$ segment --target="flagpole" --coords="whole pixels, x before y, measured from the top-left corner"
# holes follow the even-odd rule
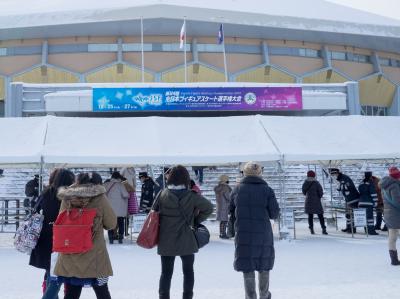
[[[224,66],[225,78],[225,82],[228,82],[228,78],[227,65],[226,57],[225,44],[225,35],[223,27],[223,24],[222,26],[223,31],[222,29],[222,31],[224,36],[223,37],[223,52]]]
[[[143,16],[141,16],[141,68],[142,74],[141,72],[142,79],[142,83],[144,83],[144,51],[144,46],[143,27]]]
[[[184,72],[185,79],[185,83],[187,83],[187,65],[186,48],[186,28],[187,30],[186,25],[186,17],[184,17],[184,45],[183,43],[184,49],[184,68],[185,74]]]

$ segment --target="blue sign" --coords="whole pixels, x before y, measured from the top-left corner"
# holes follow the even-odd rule
[[[154,88],[93,88],[93,111],[99,112],[120,111],[255,111],[298,110],[302,110],[302,91],[301,87],[205,87],[163,88]]]

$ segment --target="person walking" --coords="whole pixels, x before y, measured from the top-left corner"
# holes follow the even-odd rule
[[[44,293],[42,299],[54,299],[58,298],[58,294],[61,286],[58,282],[51,279],[50,274],[53,235],[53,224],[58,215],[61,203],[57,198],[57,191],[60,187],[72,185],[74,182],[75,176],[71,171],[61,168],[56,168],[51,173],[49,179],[49,185],[39,197],[36,212],[41,212],[44,217],[42,229],[36,246],[32,251],[30,256],[29,265],[45,270],[45,280],[43,284]]]
[[[364,174],[364,178],[358,189],[360,194],[359,204],[359,208],[366,208],[367,226],[368,234],[371,235],[379,235],[375,230],[374,221],[373,208],[377,205],[378,197],[375,187],[375,185],[372,179],[372,172],[367,170]]]
[[[227,235],[227,226],[229,215],[230,199],[230,195],[232,191],[231,187],[229,185],[229,177],[226,175],[220,175],[218,185],[214,187],[214,191],[216,196],[216,220],[220,222],[220,231],[219,238],[224,239],[229,239]]]
[[[96,209],[96,217],[94,218],[92,239],[93,245],[92,249],[84,253],[70,254],[66,254],[60,253],[57,260],[54,271],[58,278],[58,281],[66,283],[66,291],[64,299],[76,299],[80,298],[82,287],[88,285],[92,287],[98,299],[111,299],[108,287],[108,278],[113,275],[112,268],[104,238],[104,229],[109,230],[114,229],[117,223],[117,218],[106,197],[106,189],[100,184],[98,184],[98,174],[93,172],[91,176],[86,173],[81,173],[77,178],[77,182],[73,186],[58,189],[58,197],[62,202],[61,204],[60,213],[71,208],[79,208]]]
[[[157,178],[154,185],[154,197],[156,197],[158,193],[162,190],[166,188],[168,176],[170,169],[169,167],[163,167],[163,173],[160,174]]]
[[[307,173],[307,177],[302,186],[302,193],[306,196],[305,203],[305,213],[308,214],[308,221],[309,227],[311,234],[315,234],[313,222],[314,213],[318,215],[318,216],[322,231],[323,235],[327,235],[326,227],[324,217],[324,213],[321,200],[323,196],[323,188],[319,182],[316,178],[316,173],[310,169]]]
[[[389,236],[389,253],[392,265],[400,265],[396,244],[399,235],[400,229],[400,170],[396,167],[390,167],[389,170],[389,176],[382,178],[381,183],[381,187],[383,192],[384,202],[384,217],[386,224],[388,228]]]
[[[192,226],[200,223],[206,220],[211,214],[213,210],[211,202],[199,194],[194,192],[190,188],[190,178],[189,173],[185,167],[178,165],[171,169],[167,182],[167,188],[161,192],[155,202],[154,209],[159,211],[160,219],[159,241],[158,246],[158,253],[161,257],[161,273],[159,285],[159,299],[170,299],[170,289],[174,266],[175,259],[178,255],[182,261],[183,274],[184,278],[183,287],[183,299],[189,299],[193,298],[194,277],[194,267],[195,253],[198,252],[198,246],[193,232],[186,222],[185,218],[182,213],[190,220]]]
[[[377,195],[376,217],[376,221],[374,229],[376,230],[380,230],[382,229],[383,215],[384,206],[382,193],[380,185],[380,179],[377,177],[373,175],[372,175],[371,179],[372,179]]]
[[[118,243],[121,244],[123,243],[125,224],[125,218],[127,215],[129,194],[127,190],[122,181],[123,178],[119,172],[115,171],[112,175],[110,181],[104,184],[106,191],[106,195],[111,206],[114,212],[117,217],[118,231],[117,233]],[[109,229],[108,233],[109,239],[110,244],[113,244],[115,237],[115,231]]]
[[[154,198],[154,188],[155,184],[152,178],[150,176],[149,177],[147,172],[140,172],[139,174],[139,178],[142,183],[141,190],[141,195],[139,207],[141,212],[148,213],[149,213],[153,204]]]
[[[249,162],[245,164],[243,171],[244,176],[239,185],[235,186],[231,194],[231,213],[235,213],[235,228],[236,232],[235,239],[235,253],[234,268],[236,271],[243,272],[245,292],[246,299],[257,299],[256,285],[255,280],[255,271],[258,271],[259,289],[259,299],[271,299],[271,293],[269,290],[269,272],[273,269],[275,257],[273,235],[270,219],[277,219],[279,215],[279,206],[274,192],[262,178],[262,169],[260,165],[254,162]]]

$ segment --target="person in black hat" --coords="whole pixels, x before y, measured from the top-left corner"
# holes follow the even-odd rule
[[[139,208],[141,212],[148,213],[149,213],[153,204],[154,198],[154,188],[155,184],[152,178],[148,176],[148,172],[139,172],[139,178],[142,183],[141,191],[141,195]]]
[[[353,213],[353,209],[358,207],[358,203],[359,201],[360,195],[358,191],[350,177],[340,172],[340,170],[336,168],[330,168],[329,173],[339,182],[339,186],[338,191],[341,192],[346,202],[346,228],[341,230],[344,232],[351,233],[351,213]],[[355,233],[356,229],[353,222],[353,233]]]
[[[379,234],[375,231],[374,224],[373,208],[377,205],[377,199],[378,201],[377,193],[374,182],[372,178],[372,172],[367,170],[364,174],[364,178],[358,189],[360,194],[359,208],[365,208],[366,210],[367,221],[368,233],[370,235],[377,235]]]
[[[155,182],[154,191],[154,197],[162,190],[166,188],[167,184],[166,183],[169,175],[170,169],[169,167],[164,167],[163,169],[163,173],[160,174],[157,178]]]
[[[23,205],[25,209],[25,213],[28,215],[33,207],[34,207],[36,203],[39,196],[39,176],[40,175],[36,174],[33,179],[29,180],[26,184],[25,187],[25,193],[26,197],[24,201]]]

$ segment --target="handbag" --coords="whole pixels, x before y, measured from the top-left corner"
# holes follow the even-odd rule
[[[139,208],[137,200],[136,193],[135,192],[131,192],[129,195],[128,204],[128,214],[131,215],[138,214],[139,210]]]
[[[55,252],[71,254],[84,253],[90,251],[93,247],[93,229],[94,219],[98,211],[94,208],[89,209],[83,208],[78,209],[73,207],[73,209],[64,211],[59,214],[53,226],[53,251]]]
[[[36,247],[43,226],[44,216],[37,211],[38,207],[43,199],[42,195],[37,202],[34,208],[35,213],[31,214],[24,220],[23,224],[19,226],[15,234],[14,239],[14,245],[17,250],[23,253],[31,254],[32,250]]]
[[[141,247],[148,249],[155,247],[158,243],[159,239],[159,230],[160,218],[158,209],[156,209],[158,203],[159,197],[159,193],[149,214],[148,215],[138,236],[137,240],[137,244]]]
[[[186,223],[194,234],[197,244],[197,245],[199,249],[203,247],[209,243],[210,239],[210,233],[206,226],[202,224],[199,224],[195,226],[192,226],[188,220],[182,209],[182,207],[178,198],[177,202],[179,207],[179,210],[181,214],[185,220]]]

